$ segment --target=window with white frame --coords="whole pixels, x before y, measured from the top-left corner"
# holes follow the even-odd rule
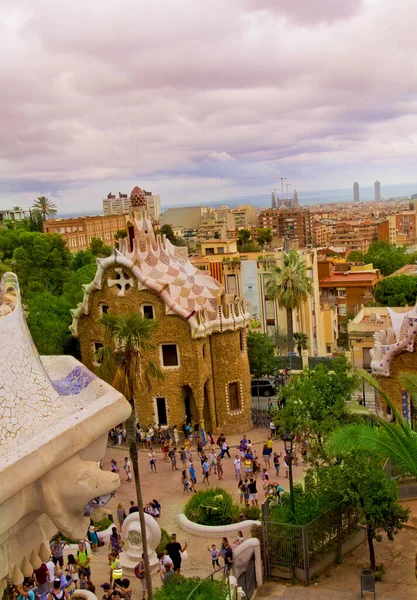
[[[154,308],[152,304],[143,304],[142,306],[142,310],[143,316],[150,319],[154,319]]]
[[[179,355],[178,348],[177,344],[160,344],[161,359],[161,363],[164,368],[174,368],[179,366]]]

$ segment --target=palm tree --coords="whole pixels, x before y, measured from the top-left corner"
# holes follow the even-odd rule
[[[374,427],[368,424],[356,424],[340,426],[331,434],[327,444],[329,451],[335,454],[342,454],[352,451],[358,452],[363,451],[373,454],[378,454],[390,459],[391,463],[404,473],[417,476],[417,433],[413,431],[411,427],[398,410],[392,400],[369,374],[364,371],[359,371],[360,375],[382,396],[390,408],[395,419],[393,422],[388,422],[378,416],[372,415],[372,419],[378,423],[379,427]],[[403,371],[400,375],[401,385],[408,391],[412,402],[417,404],[417,375]]]
[[[22,211],[23,209],[19,206],[13,206],[11,210],[14,211]]]
[[[284,254],[282,267],[273,265],[267,275],[266,293],[269,298],[277,301],[279,307],[286,309],[287,319],[288,352],[294,352],[293,315],[293,311],[313,292],[312,282],[311,278],[307,275],[307,268],[300,254],[295,250],[291,250],[288,254]]]
[[[37,199],[33,204],[32,210],[35,213],[41,214],[44,220],[57,214],[57,208],[55,203],[47,197],[42,196],[37,198]]]
[[[295,332],[293,338],[294,336],[294,341],[297,348],[298,353],[301,358],[302,355],[302,350],[307,350],[309,347],[309,339],[307,334],[299,332]]]
[[[133,313],[117,316],[111,313],[102,314],[98,322],[105,329],[103,346],[96,351],[95,358],[100,365],[98,371],[100,375],[117,389],[122,392],[131,404],[132,412],[126,423],[126,431],[129,450],[135,481],[141,533],[145,566],[145,571],[148,593],[148,598],[152,599],[152,583],[150,571],[148,550],[146,540],[146,529],[143,505],[136,441],[136,416],[135,401],[137,397],[140,385],[143,381],[149,389],[151,378],[163,378],[159,367],[149,359],[144,366],[144,355],[156,349],[152,342],[152,337],[158,326],[157,321],[146,318],[139,313]]]

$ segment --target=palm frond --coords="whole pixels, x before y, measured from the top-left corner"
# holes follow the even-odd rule
[[[411,400],[416,407],[417,403],[417,375],[413,373],[404,371],[399,373],[399,378],[402,386],[406,389],[410,396]]]

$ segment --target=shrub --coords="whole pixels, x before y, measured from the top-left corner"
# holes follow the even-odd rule
[[[186,578],[180,575],[174,575],[167,583],[155,591],[154,596],[154,600],[187,600],[188,596],[202,580],[198,577]],[[228,585],[225,579],[212,581],[211,578],[203,581],[197,592],[192,597],[196,600],[226,600],[229,596]]]
[[[260,520],[261,512],[261,508],[258,506],[254,506],[250,505],[252,506],[239,507],[240,514],[241,518],[240,520]]]
[[[170,536],[166,530],[162,528],[161,529],[161,540],[155,551],[157,555],[165,550],[166,545],[170,542]]]
[[[97,531],[104,531],[114,524],[112,520],[107,516],[98,522],[94,522],[94,525],[97,529]]]
[[[200,491],[193,495],[187,503],[184,510],[185,515],[190,521],[204,525],[226,525],[238,522],[240,510],[238,506],[231,495],[222,488],[216,487],[204,491]]]

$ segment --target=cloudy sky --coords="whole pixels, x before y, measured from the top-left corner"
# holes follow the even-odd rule
[[[161,194],[163,205],[212,201],[236,196],[269,194],[281,175],[300,191],[351,187],[353,180],[369,186],[377,179],[390,184],[417,182],[417,38],[415,34],[417,7],[415,0],[76,0],[1,0],[0,7],[0,209],[16,204],[27,206],[37,194],[53,196],[62,213],[100,210],[101,200],[108,192],[128,191],[136,184]]]

